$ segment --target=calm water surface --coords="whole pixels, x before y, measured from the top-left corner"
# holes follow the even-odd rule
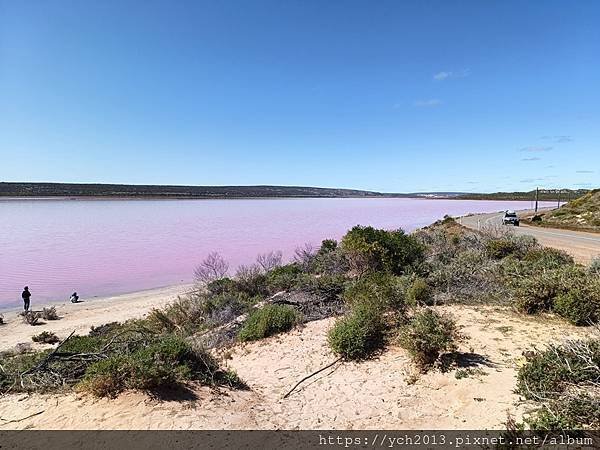
[[[475,201],[408,199],[247,199],[243,200],[17,200],[0,201],[0,306],[7,306],[20,303],[20,293],[24,285],[29,285],[33,301],[66,300],[75,289],[83,298],[122,293],[191,281],[194,267],[211,251],[217,251],[226,258],[232,267],[253,261],[257,254],[273,250],[282,250],[286,258],[291,258],[295,248],[306,243],[317,245],[325,238],[339,238],[351,227],[358,224],[390,229],[399,228],[409,231],[431,223],[447,214],[458,215],[469,213],[530,208],[530,202]]]

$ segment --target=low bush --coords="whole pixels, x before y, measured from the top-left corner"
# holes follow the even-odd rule
[[[517,380],[517,391],[526,398],[534,400],[558,395],[573,385],[583,385],[587,383],[594,383],[600,381],[600,339],[568,341],[561,345],[550,344],[546,350],[537,352],[529,358],[526,364],[519,369]]]
[[[355,226],[342,238],[341,248],[348,261],[350,268],[359,273],[365,273],[369,271],[383,271],[398,275],[405,273],[410,267],[422,261],[424,253],[424,248],[414,236],[405,234],[403,230],[387,231],[371,227]]]
[[[554,300],[553,310],[558,314],[576,325],[586,325],[596,322],[600,319],[600,283],[595,291],[589,286],[584,286],[580,288],[574,288],[566,292],[560,293]]]
[[[333,351],[344,358],[350,360],[360,360],[369,357],[373,352],[382,347],[383,343],[383,320],[381,310],[368,303],[358,303],[348,315],[337,320],[333,327],[328,334],[328,341]]]
[[[41,343],[52,344],[59,342],[60,339],[58,337],[55,333],[46,331],[44,331],[40,333],[40,334],[32,336],[32,338],[31,338],[33,342]]]
[[[600,339],[591,339],[586,341],[568,341],[562,345],[550,345],[546,350],[535,353],[519,370],[518,377],[517,392],[526,398],[538,402],[543,402],[544,406],[525,419],[531,429],[540,430],[552,430],[597,429],[600,424],[600,393],[597,384],[600,379]]]
[[[206,289],[210,295],[220,295],[229,292],[236,292],[236,282],[230,278],[224,277],[226,278],[220,278],[210,282],[206,284]]]
[[[348,286],[344,293],[344,300],[353,308],[359,304],[366,304],[371,308],[382,312],[388,308],[392,308],[397,311],[403,311],[406,305],[404,289],[398,277],[386,273],[376,272],[360,278]]]
[[[88,336],[95,337],[104,337],[112,335],[117,332],[122,330],[124,327],[124,325],[118,322],[108,322],[110,323],[104,324],[96,327],[92,325]]]
[[[318,274],[343,274],[349,271],[349,264],[344,253],[341,248],[335,240],[327,239],[322,242],[321,246],[312,261],[312,271]]]
[[[266,276],[266,281],[270,292],[275,293],[281,291],[289,290],[293,288],[297,285],[299,278],[301,278],[303,274],[301,267],[296,263],[289,264],[277,267],[268,272]]]
[[[295,290],[314,294],[322,298],[328,302],[338,300],[344,291],[348,282],[348,278],[341,274],[323,274],[316,276],[307,275],[303,277],[299,278]]]
[[[591,262],[588,268],[588,272],[593,275],[600,275],[600,257],[595,257]]]
[[[38,313],[30,310],[20,313],[21,317],[22,316],[24,324],[25,323],[34,326],[39,324],[40,322],[41,315]]]
[[[41,313],[41,317],[46,320],[56,320],[60,319],[57,312],[55,306],[50,306],[52,307],[44,307]]]
[[[446,261],[434,262],[427,278],[428,283],[441,300],[459,303],[489,303],[495,301],[501,302],[506,300],[506,283],[499,270],[499,262],[489,259],[482,250],[473,249],[459,252],[456,256]]]
[[[541,247],[539,248],[535,248],[527,251],[523,257],[523,261],[531,265],[534,265],[536,269],[548,269],[557,268],[566,265],[570,265],[574,264],[574,260],[570,255],[563,251],[549,247]]]
[[[269,294],[269,287],[267,281],[267,277],[258,264],[247,266],[240,266],[236,273],[235,282],[236,282],[235,286],[236,290],[250,297],[263,297]]]
[[[237,337],[242,341],[247,341],[256,340],[276,334],[276,333],[288,331],[300,321],[299,315],[295,309],[286,305],[267,305],[251,312],[246,320]]]
[[[489,257],[497,260],[502,259],[508,256],[512,255],[517,252],[518,248],[517,244],[511,239],[503,238],[505,239],[493,239],[489,240],[486,244],[486,252]]]
[[[426,371],[437,361],[441,354],[457,350],[457,344],[461,337],[455,322],[450,316],[440,314],[430,308],[426,308],[418,311],[400,331],[400,337],[399,341],[402,347],[406,349],[419,369],[422,371]]]
[[[548,401],[546,406],[535,411],[524,420],[532,430],[555,431],[559,431],[585,429],[597,429],[600,425],[600,396],[574,392],[566,394],[560,399],[555,399]]]
[[[224,372],[220,370],[218,365],[212,356],[203,350],[194,349],[188,342],[181,337],[173,335],[166,335],[143,347],[129,354],[117,354],[92,364],[87,370],[78,388],[100,397],[114,397],[125,389],[152,390],[170,387],[176,384],[194,380],[208,385],[221,384],[238,385],[242,384],[232,372]]]
[[[523,312],[530,314],[552,310],[557,296],[568,292],[574,288],[587,284],[588,280],[583,269],[577,266],[565,266],[555,269],[530,273],[526,271],[519,276],[513,275],[507,282],[513,286],[514,303],[517,309]]]
[[[406,299],[407,303],[413,306],[431,306],[434,302],[433,291],[425,279],[421,278],[415,278],[410,284],[406,292]]]

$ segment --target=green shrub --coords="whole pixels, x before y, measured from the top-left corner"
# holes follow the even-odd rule
[[[105,337],[110,336],[124,329],[124,324],[117,322],[111,322],[104,324],[97,327],[93,326],[92,325],[88,336],[95,337]]]
[[[512,240],[508,239],[490,239],[486,244],[486,252],[489,257],[497,260],[502,259],[513,254],[517,252],[518,248],[517,244]]]
[[[266,280],[269,291],[272,293],[289,290],[296,286],[300,277],[302,278],[303,272],[300,266],[295,263],[285,265],[276,267],[267,273]]]
[[[352,269],[360,273],[371,271],[383,271],[398,275],[403,274],[409,267],[418,263],[423,259],[424,248],[415,237],[406,234],[401,230],[389,231],[377,229],[371,227],[355,226],[344,236],[341,242],[341,247]]]
[[[422,278],[415,278],[409,286],[406,293],[406,300],[408,304],[415,306],[420,305],[420,306],[433,304],[433,292],[427,281]]]
[[[229,292],[234,292],[236,289],[236,282],[230,278],[224,277],[226,278],[222,278],[209,282],[206,286],[206,290],[212,295],[218,295],[223,294]]]
[[[344,291],[348,280],[343,274],[322,274],[318,276],[305,275],[298,279],[295,289],[300,291],[312,293],[328,301],[337,300]]]
[[[593,275],[600,275],[600,257],[597,257],[592,260],[588,269],[588,272]]]
[[[239,333],[238,338],[242,341],[247,341],[256,340],[276,334],[276,333],[288,331],[299,322],[299,315],[295,309],[286,305],[267,305],[259,309],[252,311],[249,315]]]
[[[383,312],[385,309],[392,308],[402,312],[405,308],[405,294],[398,277],[386,273],[376,272],[363,276],[347,287],[344,293],[344,299],[352,308],[359,304],[367,304],[374,308]]]
[[[372,354],[372,352],[382,347],[383,343],[383,322],[381,310],[368,303],[358,303],[348,315],[337,320],[333,327],[328,334],[328,341],[333,351],[348,360],[358,360],[366,358]]]
[[[563,251],[549,247],[533,248],[526,252],[523,258],[523,261],[535,265],[537,269],[548,269],[557,268],[561,266],[574,264],[574,260],[570,255]]]
[[[416,313],[405,326],[401,329],[399,341],[402,347],[406,349],[418,367],[423,371],[425,371],[434,364],[442,353],[451,352],[457,350],[457,343],[461,338],[454,320],[450,316],[440,314],[431,309],[427,308]]]
[[[258,265],[252,265],[250,266],[242,266],[238,268],[235,280],[235,289],[249,297],[263,297],[269,294],[269,288],[266,275]]]
[[[576,325],[586,325],[598,321],[600,312],[600,291],[594,294],[591,290],[584,287],[572,289],[567,292],[561,293],[555,299],[553,308],[556,313],[565,318]]]
[[[60,339],[58,337],[55,333],[46,331],[44,331],[40,333],[40,334],[32,336],[32,341],[35,342],[40,343],[53,344],[59,342]]]
[[[88,392],[97,397],[107,397],[114,398],[121,392],[126,389],[127,381],[131,375],[129,359],[123,355],[116,355],[92,364],[87,370],[83,379],[79,384],[79,389]]]
[[[515,287],[514,291],[515,305],[518,310],[530,314],[552,310],[556,297],[578,286],[587,283],[585,272],[579,266],[564,266],[556,269],[524,274],[518,278],[511,280]]]
[[[517,392],[528,399],[544,403],[544,407],[533,413],[526,421],[532,429],[546,430],[597,429],[600,424],[600,393],[597,388],[597,384],[600,379],[600,339],[568,341],[561,345],[552,344],[545,350],[534,353],[518,371]]]
[[[102,349],[106,345],[106,341],[99,337],[74,335],[63,344],[60,349],[62,353],[96,353]]]
[[[590,382],[597,382],[600,378],[600,340],[590,340],[588,341],[569,341],[561,345],[550,344],[545,351],[536,352],[518,372],[517,392],[529,399],[537,399],[559,394],[572,385],[578,385]]]
[[[313,259],[312,265],[312,269],[315,273],[322,274],[341,274],[346,273],[349,269],[348,262],[344,253],[338,244],[335,240],[328,239],[323,241],[320,248]]]
[[[88,367],[82,380],[79,385],[80,389],[99,397],[114,397],[125,389],[154,390],[193,380],[209,385],[218,384],[227,384],[231,386],[237,386],[242,384],[234,373],[221,371],[213,357],[203,350],[194,349],[186,340],[179,336],[171,335],[164,335],[156,338],[152,343],[128,354],[115,354]]]
[[[587,429],[598,429],[600,426],[600,398],[586,393],[579,393],[576,395],[568,395],[558,399],[549,401],[545,407],[541,408],[524,420],[532,430],[542,430],[549,431]]]
[[[50,351],[46,350],[41,352],[16,354],[4,353],[0,358],[0,390],[3,392],[10,388],[17,392],[22,391],[30,391],[34,389],[25,379],[25,383],[21,384],[22,379],[21,375],[41,362],[47,355]]]

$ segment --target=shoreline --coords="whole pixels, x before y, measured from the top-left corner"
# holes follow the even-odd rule
[[[44,348],[48,345],[32,343],[31,337],[43,331],[55,332],[62,340],[74,330],[77,334],[87,334],[92,326],[98,326],[115,321],[122,322],[130,319],[141,318],[154,308],[160,307],[175,300],[189,291],[191,284],[180,284],[124,294],[86,299],[74,304],[68,301],[54,302],[48,302],[39,305],[33,304],[33,310],[40,310],[45,306],[55,306],[60,320],[45,321],[41,324],[33,326],[24,323],[19,315],[21,308],[12,308],[0,311],[4,317],[4,324],[0,326],[0,351],[8,350],[21,343],[31,344],[33,348]]]

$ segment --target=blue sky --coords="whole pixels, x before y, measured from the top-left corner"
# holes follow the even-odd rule
[[[0,0],[0,181],[40,181],[218,185],[239,184],[270,184],[345,187],[399,192],[528,190],[536,187],[599,187],[600,177],[600,2],[596,1],[297,1],[64,1]]]

